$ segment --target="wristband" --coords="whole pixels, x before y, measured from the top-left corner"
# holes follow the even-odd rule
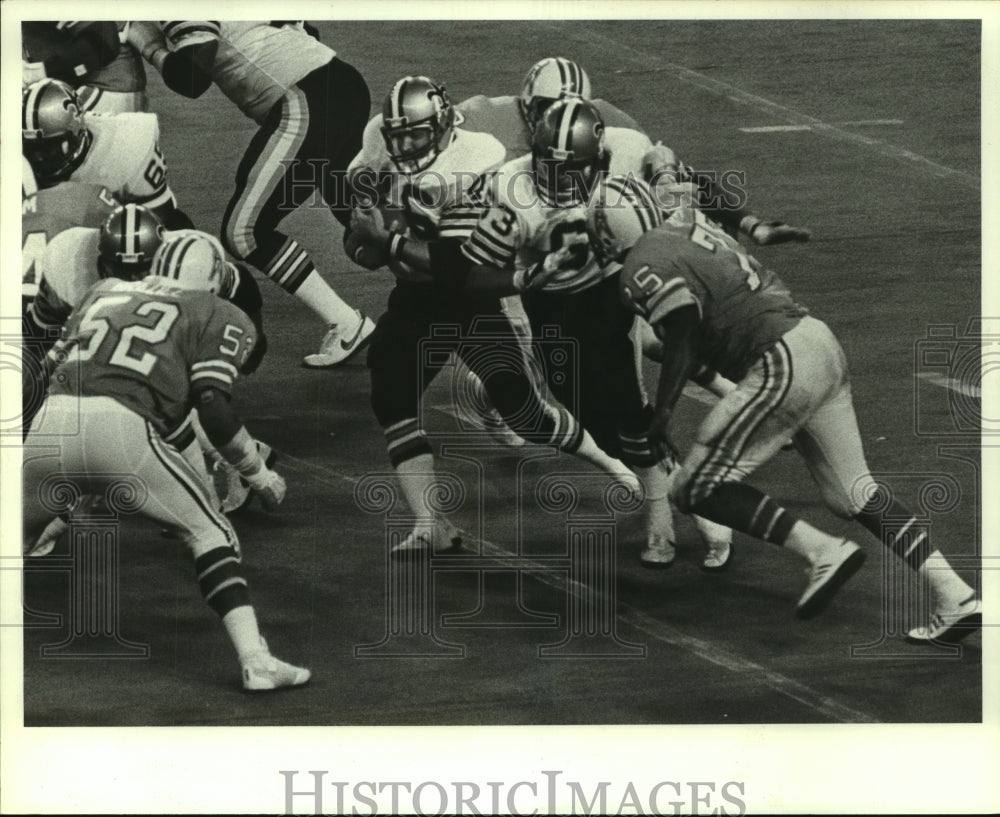
[[[259,452],[256,441],[250,436],[245,426],[241,426],[232,439],[223,445],[219,446],[218,450],[229,463],[245,478],[259,477],[260,473],[266,466]]]
[[[762,222],[760,218],[751,215],[747,215],[742,218],[739,224],[739,230],[752,237],[755,230]]]
[[[399,233],[392,233],[387,241],[387,249],[389,256],[392,260],[399,260],[399,257],[405,245],[406,241],[405,237]]]

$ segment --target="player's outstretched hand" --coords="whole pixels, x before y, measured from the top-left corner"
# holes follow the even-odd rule
[[[809,240],[812,233],[807,229],[795,227],[780,221],[772,221],[768,222],[760,221],[749,232],[750,237],[757,245],[771,245],[792,242],[805,242]]]
[[[265,509],[270,512],[275,511],[284,499],[287,489],[285,481],[281,475],[266,467],[255,475],[245,478],[251,488],[260,498]]]

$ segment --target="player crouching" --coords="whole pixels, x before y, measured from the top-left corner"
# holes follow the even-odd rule
[[[190,548],[203,598],[222,620],[241,663],[244,690],[254,691],[302,685],[309,680],[310,671],[278,660],[269,651],[259,631],[246,580],[242,575],[239,543],[231,524],[212,504],[201,480],[182,456],[164,441],[194,406],[209,440],[239,471],[271,510],[281,504],[287,490],[283,478],[266,466],[255,444],[230,405],[230,393],[237,374],[254,347],[256,330],[243,311],[215,296],[226,275],[226,261],[211,239],[191,234],[168,237],[153,256],[151,274],[140,282],[107,279],[94,286],[71,316],[63,336],[47,358],[54,369],[45,409],[37,415],[25,444],[24,487],[24,542],[32,543],[48,519],[41,498],[47,486],[69,484],[81,495],[104,492],[115,484],[116,475],[133,475],[148,493],[139,511],[160,523],[177,528]],[[55,448],[60,456],[30,455]]]

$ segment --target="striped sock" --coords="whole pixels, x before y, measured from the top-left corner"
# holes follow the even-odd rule
[[[689,512],[779,546],[785,545],[793,526],[798,520],[783,507],[754,487],[741,483],[722,483],[711,494],[693,505]]]
[[[220,617],[224,617],[235,608],[250,604],[247,583],[240,573],[240,563],[235,551],[228,547],[217,547],[195,558],[195,567],[201,592],[206,602]]]
[[[417,418],[410,418],[389,426],[384,430],[390,462],[395,467],[408,460],[425,454],[429,455],[433,452],[421,427]]]
[[[927,559],[931,552],[929,525],[914,515],[904,506],[893,498],[891,494],[885,487],[880,485],[873,496],[865,506],[854,518],[874,535],[884,546],[903,560],[914,570],[918,570]]]

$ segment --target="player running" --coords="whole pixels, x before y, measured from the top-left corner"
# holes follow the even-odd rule
[[[37,417],[25,444],[24,487],[24,541],[31,544],[49,518],[41,496],[55,484],[71,483],[82,496],[101,492],[115,484],[112,475],[133,474],[149,492],[140,511],[161,523],[178,528],[191,551],[203,598],[222,620],[241,664],[244,689],[254,691],[301,685],[309,680],[310,672],[272,657],[262,637],[240,566],[241,555],[236,535],[226,518],[211,506],[201,482],[184,459],[164,439],[184,421],[193,404],[210,439],[273,509],[282,502],[287,488],[281,476],[268,468],[229,402],[234,379],[254,347],[257,332],[246,314],[215,295],[226,276],[225,260],[214,243],[200,236],[184,235],[165,241],[154,256],[150,276],[139,282],[110,279],[95,285],[71,318],[64,335],[49,357],[55,368],[45,410]]]
[[[388,173],[392,184],[389,194],[392,217],[405,221],[407,232],[387,229],[379,210],[358,208],[348,246],[365,246],[383,254],[397,278],[386,312],[379,320],[367,361],[372,373],[372,407],[385,432],[390,457],[407,500],[418,521],[412,533],[392,552],[425,551],[457,544],[457,535],[446,519],[437,519],[428,504],[434,478],[434,459],[419,417],[420,393],[440,371],[444,361],[421,356],[422,342],[431,338],[435,326],[459,326],[453,350],[480,379],[491,400],[514,431],[529,440],[555,446],[582,459],[638,490],[635,478],[622,463],[606,455],[566,410],[544,403],[523,366],[517,338],[495,295],[469,295],[461,277],[448,276],[465,231],[454,233],[440,223],[441,211],[461,199],[476,177],[501,165],[504,147],[491,135],[466,131],[454,125],[454,111],[444,87],[423,75],[400,78],[384,99],[382,114],[369,127],[366,149],[351,165],[356,185]]]
[[[320,41],[314,29],[301,21],[174,21],[158,23],[131,22],[127,37],[160,72],[169,88],[189,98],[199,97],[213,81],[225,95],[259,126],[237,168],[235,189],[225,210],[221,232],[227,251],[256,268],[319,315],[328,328],[317,353],[304,357],[304,367],[323,369],[343,364],[365,346],[375,324],[340,298],[319,273],[310,255],[299,243],[278,229],[283,219],[319,193],[345,227],[349,224],[350,210],[346,195],[345,170],[362,145],[362,134],[369,115],[370,94],[361,74]]]
[[[465,266],[474,265],[473,274],[499,283],[521,275],[529,283],[522,297],[534,337],[541,337],[545,326],[555,326],[578,344],[577,376],[549,379],[550,392],[573,412],[603,450],[631,467],[644,483],[646,499],[646,543],[639,560],[646,567],[668,567],[676,558],[674,529],[668,498],[670,465],[653,452],[646,437],[650,416],[636,370],[630,331],[635,317],[619,303],[614,271],[604,270],[590,250],[586,203],[610,169],[630,174],[644,150],[627,136],[619,142],[622,149],[613,152],[606,147],[604,125],[593,104],[579,97],[567,97],[549,105],[533,132],[533,153],[508,163],[487,183],[483,198],[490,204],[461,248]],[[725,568],[730,551],[731,531],[699,518],[694,519],[709,551],[703,564],[706,569]],[[534,280],[552,253],[568,253],[567,263],[543,282]]]
[[[673,449],[669,430],[672,412],[688,374],[701,362],[736,382],[738,386],[708,413],[670,491],[676,505],[797,553],[809,561],[808,584],[795,608],[799,618],[810,618],[822,612],[837,591],[861,566],[865,554],[851,541],[826,534],[794,516],[768,496],[742,481],[793,438],[829,509],[842,518],[854,518],[881,541],[884,518],[911,519],[915,517],[873,480],[866,463],[853,406],[844,351],[828,327],[795,301],[780,279],[698,211],[680,208],[661,224],[659,210],[626,199],[594,209],[592,229],[610,257],[623,255],[622,294],[631,308],[649,321],[669,352],[661,369],[655,413],[649,433],[652,444],[663,453]],[[976,629],[981,621],[981,602],[923,533],[916,537],[893,535],[883,544],[907,563],[930,589],[933,611],[929,624],[912,629],[909,641],[957,641]]]

